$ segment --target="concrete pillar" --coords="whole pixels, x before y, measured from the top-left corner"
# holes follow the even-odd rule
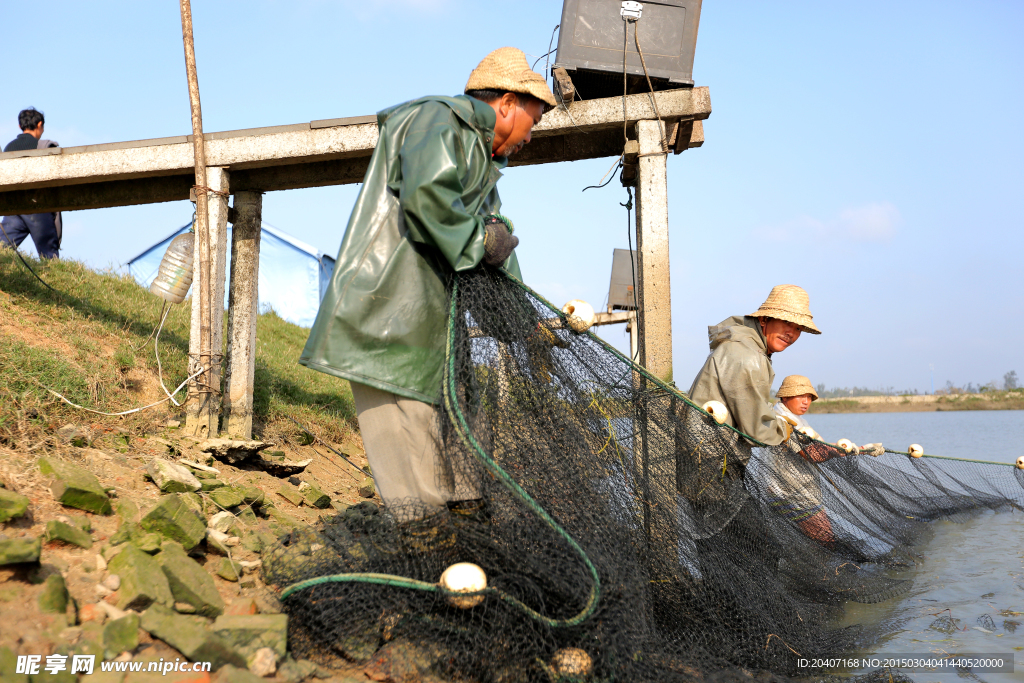
[[[640,365],[666,383],[673,380],[672,360],[671,310],[667,192],[667,158],[662,145],[662,128],[658,121],[643,120],[637,123],[639,151],[637,190],[637,254],[639,277],[637,297],[639,308],[638,341]]]
[[[252,435],[252,416],[258,306],[258,280],[261,231],[262,196],[259,192],[243,191],[235,193],[234,207],[237,215],[232,232],[230,287],[229,294],[227,351],[225,377],[224,410],[224,432],[233,438],[250,439]]]
[[[214,360],[208,388],[194,382],[189,385],[189,400],[186,410],[186,434],[205,438],[216,437],[219,431],[220,395],[222,369],[224,306],[227,244],[226,239],[228,210],[229,174],[227,168],[211,167],[207,169],[207,180],[209,188],[225,194],[209,194],[210,265],[211,327],[211,352]],[[189,349],[189,375],[199,369],[198,362],[201,350],[199,346],[201,320],[199,299],[200,245],[197,238],[195,249],[195,272],[192,291],[192,310]]]

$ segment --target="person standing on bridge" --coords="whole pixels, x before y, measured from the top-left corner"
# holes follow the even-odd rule
[[[62,234],[61,216],[59,212],[45,212],[45,213],[5,216],[0,224],[0,245],[16,249],[30,234],[40,258],[59,258]],[[59,146],[56,142],[41,139],[44,128],[45,120],[42,112],[30,107],[19,112],[18,121],[22,133],[4,147],[3,152],[25,151]]]
[[[366,454],[380,495],[400,519],[424,520],[424,537],[446,508],[465,517],[479,516],[484,502],[456,490],[440,473],[434,404],[440,398],[449,302],[446,284],[451,275],[487,264],[503,267],[520,278],[512,223],[499,213],[501,203],[495,186],[510,157],[531,140],[531,129],[556,102],[543,77],[531,70],[522,51],[508,46],[491,52],[471,74],[461,97],[424,97],[378,113],[379,137],[341,245],[334,273],[299,362],[309,368],[350,380]]]

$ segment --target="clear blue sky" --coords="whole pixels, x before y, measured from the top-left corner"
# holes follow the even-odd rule
[[[998,381],[1011,368],[1024,375],[1022,188],[1024,184],[1024,2],[753,2],[706,0],[701,18],[694,73],[697,84],[709,86],[714,112],[705,125],[706,145],[669,159],[674,358],[676,380],[685,390],[707,355],[706,327],[728,316],[752,312],[776,283],[796,283],[808,289],[821,337],[806,336],[774,361],[778,376],[799,372],[825,384],[929,389],[929,365],[935,366],[935,384]],[[206,132],[366,114],[420,95],[460,93],[470,69],[492,48],[512,44],[537,57],[545,52],[562,4],[554,0],[508,3],[461,0],[292,0],[288,2],[193,0],[198,66]],[[39,1],[3,4],[4,77],[0,91],[0,145],[15,136],[17,110],[33,104],[47,114],[46,136],[66,146],[187,134],[190,124],[178,6],[175,0],[91,3]],[[606,298],[612,248],[626,248],[624,190],[619,186],[579,193],[606,173],[611,159],[508,170],[499,188],[522,241],[519,251],[526,280],[555,303],[579,297],[601,306]],[[99,268],[116,267],[190,218],[188,202],[65,213],[65,255]],[[264,200],[264,219],[329,253],[337,251],[357,186],[269,193]],[[621,347],[626,335],[619,326],[603,333]]]

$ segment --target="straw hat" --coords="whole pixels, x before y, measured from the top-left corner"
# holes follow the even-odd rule
[[[818,399],[818,396],[810,381],[807,377],[799,375],[790,375],[784,379],[776,395],[779,398],[784,398],[809,394],[812,396],[812,400]]]
[[[809,310],[809,297],[805,290],[795,285],[779,285],[774,287],[766,300],[757,311],[750,315],[754,317],[768,317],[795,323],[805,331],[814,334],[822,334],[813,323],[813,317]]]
[[[472,72],[465,87],[465,91],[478,90],[496,90],[530,95],[542,101],[553,108],[557,103],[544,78],[531,69],[523,52],[514,47],[502,47],[489,53]]]

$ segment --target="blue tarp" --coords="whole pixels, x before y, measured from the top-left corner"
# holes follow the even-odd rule
[[[262,223],[258,283],[258,305],[261,313],[272,310],[283,319],[304,327],[311,327],[334,269],[335,259],[265,223]],[[147,289],[157,275],[160,263],[168,245],[173,238],[186,232],[192,227],[188,224],[177,230],[129,261],[126,265],[132,277]],[[227,274],[230,281],[230,264],[231,226],[228,224]],[[228,286],[225,290],[225,308],[227,308]]]

